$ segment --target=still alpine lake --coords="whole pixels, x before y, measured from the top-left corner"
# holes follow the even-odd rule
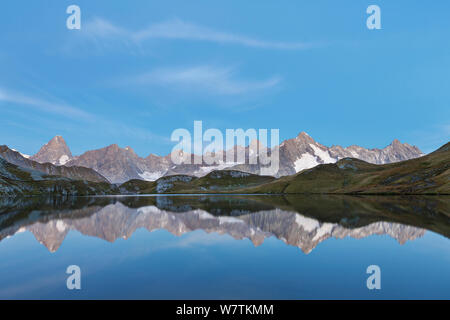
[[[166,196],[143,196],[54,198],[37,197],[15,198],[0,198],[0,299],[354,299],[414,299],[419,298],[450,299],[450,197],[336,196],[188,195]],[[75,274],[66,273],[68,266],[79,266],[79,289],[68,290],[68,278]],[[369,289],[367,283],[371,276],[376,276],[380,289]],[[367,273],[367,268],[372,265],[379,266],[379,274]]]

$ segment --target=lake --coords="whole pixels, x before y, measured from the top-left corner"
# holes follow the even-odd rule
[[[398,299],[450,299],[450,197],[343,196],[182,195],[172,196],[141,196],[57,198],[33,197],[0,199],[0,299]],[[81,290],[69,290],[66,283],[69,276],[66,271],[71,264],[80,267]],[[368,289],[367,280],[371,275],[366,272],[371,264],[379,267],[380,289]]]

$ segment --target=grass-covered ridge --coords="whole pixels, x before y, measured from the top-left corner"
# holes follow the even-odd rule
[[[337,163],[320,165],[291,176],[284,177],[270,183],[246,190],[247,192],[262,193],[320,193],[343,194],[450,194],[450,142],[439,149],[423,157],[390,164],[378,165],[370,164],[363,161],[351,158],[340,159]]]
[[[237,190],[258,186],[275,180],[275,178],[270,176],[261,176],[234,170],[221,170],[214,171],[202,177],[195,177],[184,175],[176,175],[163,177],[153,182],[148,182],[140,180],[131,180],[121,185],[120,188],[121,192],[126,193],[148,194],[155,193],[232,193]]]

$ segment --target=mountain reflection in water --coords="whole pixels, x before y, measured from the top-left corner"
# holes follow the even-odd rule
[[[139,227],[149,230],[164,229],[177,236],[200,229],[208,233],[228,234],[236,239],[249,238],[256,247],[269,237],[274,236],[289,245],[298,247],[305,253],[309,253],[321,242],[331,237],[340,239],[348,236],[359,239],[372,235],[389,235],[401,244],[423,236],[427,229],[448,237],[450,233],[449,198],[445,197],[317,196],[148,196],[146,197],[109,197],[43,198],[33,197],[16,199],[4,198],[0,200],[0,241],[23,231],[30,231],[38,241],[47,247],[49,251],[54,252],[60,247],[69,231],[75,230],[84,235],[96,237],[112,242],[119,238],[128,239]]]

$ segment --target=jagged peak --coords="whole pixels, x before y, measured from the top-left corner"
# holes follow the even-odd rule
[[[118,150],[121,148],[117,145],[119,144],[114,144],[116,143],[112,144],[111,144],[104,148],[102,149],[109,150]]]
[[[288,145],[292,145],[292,143],[294,143],[299,140],[309,142],[307,143],[315,142],[315,141],[309,134],[304,131],[302,131],[294,138],[287,139],[282,141],[282,143],[277,146],[280,147],[286,147],[286,142]]]
[[[72,154],[63,137],[59,135],[56,135],[46,144],[42,146],[38,152],[34,155],[29,158],[41,163],[50,162],[48,163],[63,165],[73,157]]]
[[[118,144],[114,143],[100,150],[105,150],[106,152],[123,153],[130,153],[134,155],[136,155],[134,149],[129,146],[125,147],[126,148],[121,148]],[[96,150],[91,150],[94,151]]]
[[[60,135],[57,135],[53,137],[46,145],[52,145],[56,144],[61,145],[66,145],[67,147],[67,144],[64,138]]]
[[[399,145],[403,145],[398,139],[394,139],[391,144],[392,146]]]
[[[302,137],[312,138],[311,137],[308,133],[307,133],[304,131],[300,132],[297,136],[297,138]]]
[[[407,143],[403,143],[397,139],[395,139],[391,142],[392,143],[385,148],[392,147],[401,147],[412,148],[416,150],[422,154],[424,153],[416,146],[411,145]]]
[[[161,157],[153,153],[151,153],[145,158],[148,159],[160,158]]]

